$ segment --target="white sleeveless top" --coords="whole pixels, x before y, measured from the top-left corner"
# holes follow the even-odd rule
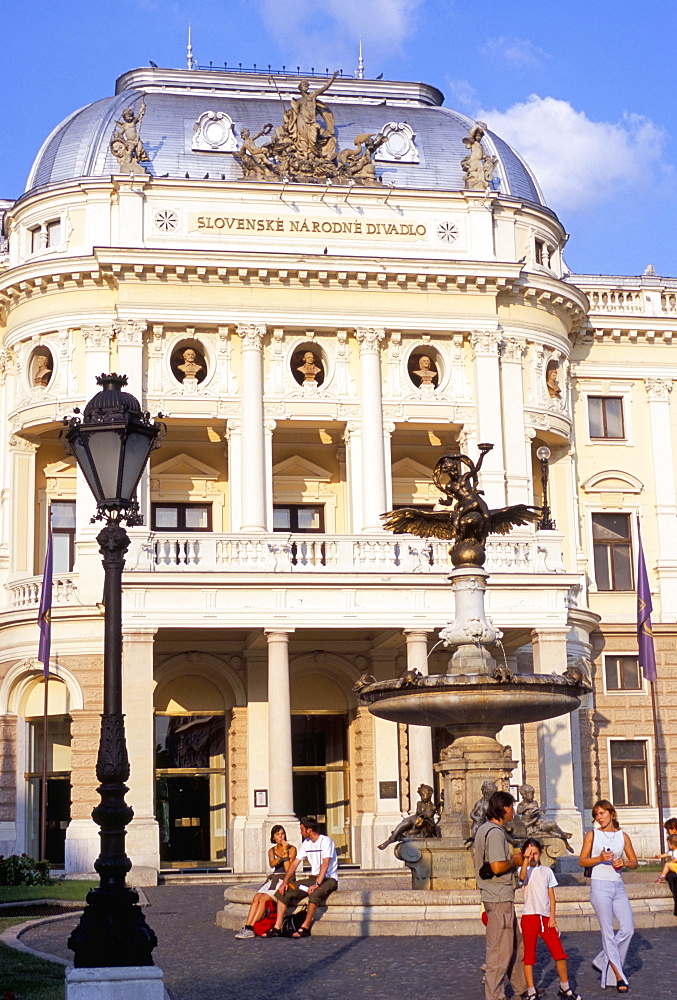
[[[622,856],[625,848],[624,835],[622,830],[616,830],[612,835],[595,828],[591,854],[591,858],[600,855],[603,850],[608,849],[613,851],[615,856]],[[600,862],[589,869],[591,879],[612,882],[622,881],[621,873],[613,868],[612,860],[608,862]]]

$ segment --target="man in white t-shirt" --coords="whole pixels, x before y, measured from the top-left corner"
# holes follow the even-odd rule
[[[280,937],[287,906],[296,905],[304,899],[308,898],[307,913],[302,925],[291,937],[298,939],[311,936],[311,927],[318,905],[323,905],[330,893],[338,888],[337,876],[338,864],[335,844],[328,836],[320,834],[317,821],[313,818],[303,817],[300,821],[300,830],[302,843],[295,860],[291,863],[275,896],[277,903],[277,918],[275,926],[266,933],[266,937]],[[291,881],[299,865],[304,859],[308,860],[311,870],[311,877],[295,881]]]

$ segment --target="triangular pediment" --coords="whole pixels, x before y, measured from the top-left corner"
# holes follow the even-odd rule
[[[44,468],[44,472],[45,478],[59,478],[63,477],[72,478],[76,476],[76,470],[75,461],[69,462],[60,459],[59,461],[52,463]]]
[[[183,453],[152,467],[151,472],[152,477],[191,478],[217,480],[220,474],[218,470],[189,455]]]
[[[410,458],[404,458],[392,464],[392,479],[419,480],[431,481],[432,473],[430,469]]]
[[[323,481],[327,482],[331,481],[332,475],[329,471],[300,456],[293,456],[277,464],[273,468],[273,477],[277,479],[287,478],[302,479],[312,481]]]

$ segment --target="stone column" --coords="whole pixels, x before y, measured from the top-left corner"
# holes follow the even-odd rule
[[[247,324],[236,327],[241,341],[241,370],[242,376],[241,399],[241,476],[240,489],[241,505],[240,532],[245,533],[265,532],[267,528],[266,513],[264,422],[263,391],[263,341],[266,331],[265,325]]]
[[[383,531],[380,516],[387,508],[386,468],[382,403],[380,344],[386,335],[383,329],[361,328],[355,331],[360,347],[360,408],[362,495],[362,518],[361,531],[366,532]]]
[[[671,378],[645,379],[648,398],[651,430],[651,442],[656,503],[656,519],[659,557],[656,564],[660,593],[660,622],[674,622],[677,615],[677,504],[670,418],[670,395],[673,385]]]
[[[6,857],[16,853],[20,853],[21,849],[17,843],[17,724],[17,716],[10,714],[0,715],[0,772],[3,780],[0,789],[0,853]]]
[[[506,429],[505,440],[505,456],[507,499],[508,504],[531,503],[531,473],[528,463],[522,430],[524,426],[524,402],[522,361],[527,349],[526,341],[518,338],[507,338],[503,340],[501,351],[502,413],[503,425]]]
[[[71,819],[66,832],[65,855],[65,872],[70,873],[92,873],[100,850],[99,829],[91,817],[92,809],[101,801],[96,791],[98,784],[95,772],[101,725],[100,704],[97,710],[71,710]],[[100,701],[102,688],[100,679],[96,701]]]
[[[128,828],[126,844],[127,852],[132,860],[137,884],[156,884],[156,872],[160,866],[158,826],[154,812],[155,759],[153,687],[154,668],[153,659],[155,628],[123,630],[123,710],[125,714],[125,729],[130,765],[129,792],[125,798],[134,811],[134,819]],[[146,878],[140,883],[139,878]]]
[[[36,501],[35,478],[36,453],[39,445],[17,435],[10,435],[9,446],[11,457],[11,535],[9,548],[10,558],[10,574],[15,577],[32,576],[35,572],[34,535]]]
[[[139,400],[142,410],[145,410],[143,377],[144,365],[143,353],[144,335],[147,325],[145,321],[126,320],[112,324],[117,339],[118,361],[117,370],[128,377],[127,390]],[[140,513],[144,520],[144,525],[140,530],[144,533],[148,531],[151,523],[150,512],[150,483],[149,466],[147,465],[142,474],[137,491]]]
[[[505,505],[505,479],[503,449],[503,429],[501,407],[501,393],[499,363],[499,348],[501,337],[498,329],[472,331],[471,338],[474,374],[474,385],[477,421],[477,443],[490,443],[494,445],[493,450],[486,456],[482,468],[482,487],[485,492],[485,498],[490,507],[501,507]],[[470,455],[475,460],[477,456]]]
[[[229,533],[236,533],[240,531],[241,517],[241,485],[242,465],[241,442],[241,420],[234,418],[228,418],[226,424],[227,446],[228,480],[229,512]]]
[[[273,503],[274,495],[273,472],[273,435],[276,425],[276,421],[272,419],[266,419],[264,422],[264,445],[265,467],[265,479],[264,483],[266,512],[266,523],[268,531],[272,531],[273,521]]]
[[[580,845],[582,837],[582,816],[576,805],[573,762],[572,727],[571,714],[567,714],[538,722],[538,737],[540,768],[540,796],[539,801],[549,817],[555,820],[562,829],[573,834],[573,845]],[[567,639],[569,628],[535,629],[531,635],[532,641],[534,674],[563,673],[567,666]]]
[[[292,630],[281,630],[271,629],[265,631],[268,644],[268,713],[269,759],[268,809],[270,822],[293,823],[294,819],[290,698],[289,669],[289,635]]]
[[[413,810],[417,799],[417,788],[422,782],[434,787],[431,730],[428,726],[410,726],[408,728],[410,804]],[[427,645],[428,631],[408,628],[404,633],[406,638],[407,670],[418,670],[422,675],[428,676]]]
[[[349,533],[357,533],[362,525],[362,484],[361,437],[359,424],[355,421],[348,421],[345,428],[344,437],[346,449],[346,496],[347,504],[346,509],[347,515],[344,530]]]

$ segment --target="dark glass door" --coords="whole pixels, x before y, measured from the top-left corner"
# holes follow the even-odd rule
[[[161,776],[157,781],[157,813],[160,826],[160,846],[161,860],[169,862],[186,861],[210,861],[210,821],[209,776]]]

